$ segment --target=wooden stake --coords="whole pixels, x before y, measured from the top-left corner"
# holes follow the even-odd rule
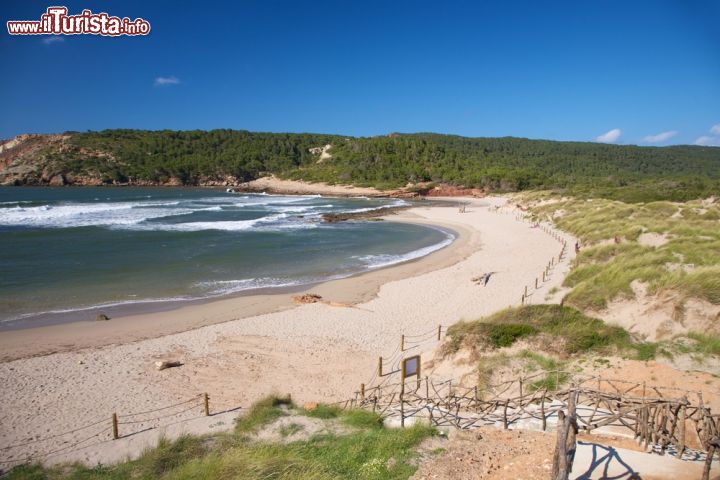
[[[535,283],[535,289],[538,289],[538,279],[536,276]]]
[[[209,397],[207,393],[206,392],[204,393],[203,394],[204,408],[205,416],[210,416],[209,405]]]
[[[405,379],[406,373],[405,362],[403,360],[401,367],[400,393],[399,395],[400,405],[401,422],[401,426],[403,429],[405,425],[404,404]]]
[[[503,418],[503,428],[507,430],[508,428],[508,419],[507,414],[508,404],[509,400],[506,399],[504,403]]]
[[[702,480],[709,480],[709,475],[713,457],[716,449],[715,445],[711,444],[706,455],[706,459],[703,471]]]
[[[681,459],[683,454],[686,447],[686,417],[685,406],[681,406],[679,413],[678,422],[679,423],[678,428],[679,428],[678,433],[677,458]]]
[[[365,399],[365,385],[366,384],[362,383],[360,385],[360,391],[361,399],[364,403]]]
[[[383,376],[382,370],[383,372],[383,367],[382,356],[380,356],[378,362],[378,376]]]
[[[405,334],[401,335],[401,351],[405,351]]]
[[[440,325],[438,325],[437,338],[438,341],[440,341],[441,337],[441,332],[442,326]]]
[[[112,417],[112,421],[113,439],[116,440],[119,438],[118,425],[118,421],[117,414],[113,412]]]

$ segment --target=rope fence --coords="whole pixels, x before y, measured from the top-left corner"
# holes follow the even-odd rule
[[[243,407],[230,400],[219,397],[213,397],[212,405],[217,411],[211,412],[211,398],[206,392],[179,402],[147,410],[123,414],[113,413],[74,429],[10,445],[0,446],[0,466],[7,468],[21,464],[36,462],[87,448],[94,445],[129,437],[136,434],[207,416],[239,410]],[[14,456],[11,451],[19,449],[24,451]],[[194,411],[198,412],[195,416],[188,413]],[[24,453],[28,450],[34,450],[31,454]],[[79,432],[83,432],[81,438],[77,438]]]

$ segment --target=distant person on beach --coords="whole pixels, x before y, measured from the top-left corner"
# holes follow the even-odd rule
[[[575,250],[576,254],[580,252],[580,246],[579,242],[576,242],[575,245]]]

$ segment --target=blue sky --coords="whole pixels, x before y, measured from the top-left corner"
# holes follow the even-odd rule
[[[26,0],[0,3],[2,15],[0,91],[0,139],[22,133],[96,130],[108,128],[181,129],[233,128],[256,131],[336,133],[363,136],[400,132],[430,131],[471,136],[510,136],[639,144],[720,144],[720,1],[505,1],[501,2],[401,1],[239,1],[235,2],[133,1],[44,3]],[[8,20],[38,19],[49,5],[66,5],[72,15],[84,9],[132,18],[143,17],[152,24],[150,36],[109,38],[84,35],[52,40],[35,36],[9,36],[4,24]]]

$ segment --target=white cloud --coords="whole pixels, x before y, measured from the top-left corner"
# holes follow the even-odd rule
[[[701,146],[720,146],[720,136],[701,136],[695,140],[694,144]]]
[[[694,143],[695,145],[706,146],[720,146],[720,124],[715,124],[709,129],[710,135],[704,135],[697,138]]]
[[[52,35],[46,37],[42,39],[42,43],[46,45],[48,45],[56,43],[63,43],[65,40],[65,38],[61,36],[56,35]]]
[[[159,77],[155,78],[154,86],[163,86],[176,85],[180,83],[180,81],[177,77],[173,76],[169,76],[171,77]]]
[[[651,135],[644,137],[644,141],[648,143],[660,143],[668,140],[673,137],[679,133],[676,131],[667,131],[665,132],[659,133],[655,135]]]
[[[622,133],[621,130],[616,128],[609,131],[595,138],[595,142],[606,143],[615,143],[620,137]]]

